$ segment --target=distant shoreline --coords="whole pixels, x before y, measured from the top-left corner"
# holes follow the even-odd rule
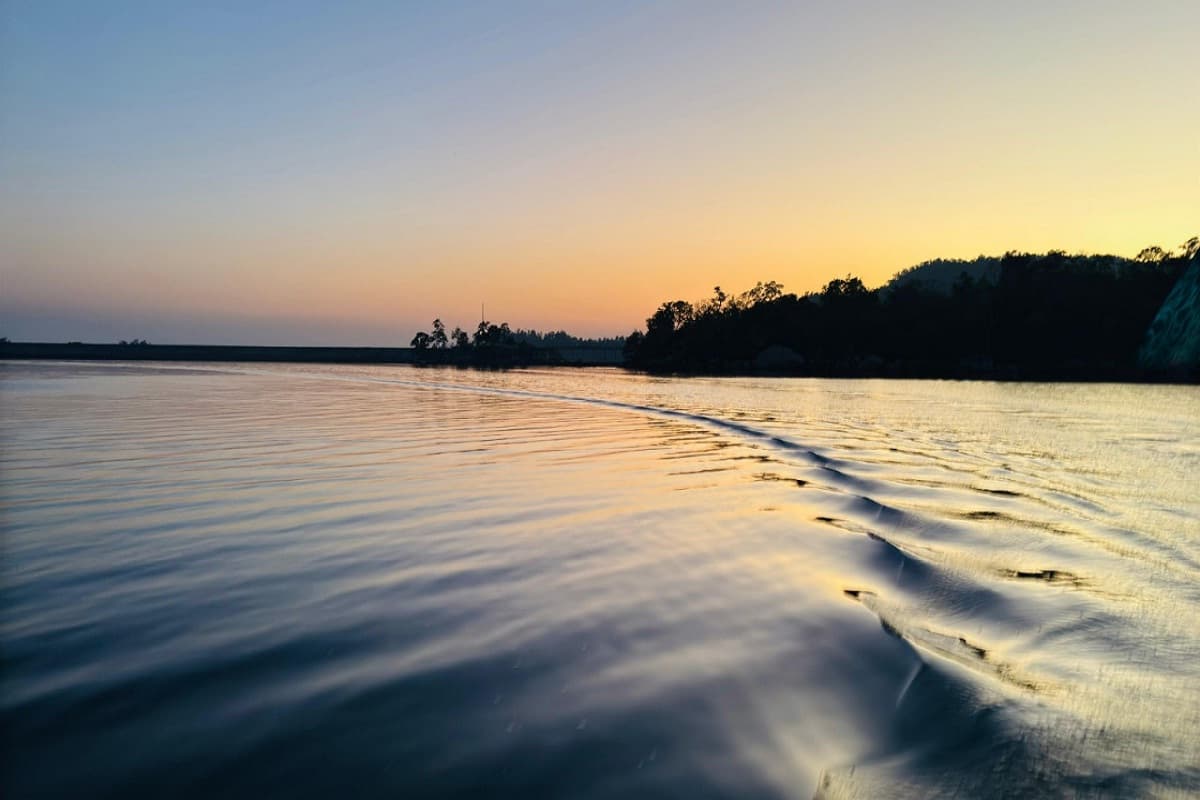
[[[598,350],[590,360],[584,347],[565,356],[553,349],[526,351],[524,361],[499,365],[475,364],[454,358],[452,350],[442,351],[439,358],[417,348],[221,345],[179,345],[80,343],[0,342],[0,360],[235,362],[392,365],[480,367],[526,366],[625,367],[611,352]],[[1015,365],[984,367],[980,365],[888,364],[868,363],[830,370],[768,370],[743,365],[705,371],[668,371],[629,369],[654,375],[672,375],[680,377],[779,377],[920,380],[968,380],[1008,382],[1125,383],[1196,384],[1199,377],[1186,371],[1177,374],[1136,370],[1028,369]]]
[[[414,363],[412,348],[307,347],[194,345],[129,345],[90,343],[9,342],[0,344],[0,358],[26,360],[124,360],[248,362],[331,363]]]
[[[0,359],[33,360],[171,361],[192,362],[257,362],[347,364],[459,364],[451,351],[422,351],[406,347],[255,346],[249,345],[179,345],[86,343],[0,342]],[[611,352],[611,348],[590,350],[586,348],[530,348],[522,353],[522,365],[622,366],[619,354]]]

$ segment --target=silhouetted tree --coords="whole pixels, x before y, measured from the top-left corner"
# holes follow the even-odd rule
[[[636,330],[626,337],[622,350],[624,359],[627,363],[631,363],[635,360],[640,349],[643,343],[644,336],[641,331]]]
[[[448,337],[444,325],[440,319],[435,319],[432,324],[432,333],[430,336],[430,346],[436,349],[445,349],[448,345]]]
[[[516,342],[508,323],[497,325],[482,320],[478,326],[472,342],[476,348],[492,348],[510,346],[515,346]]]
[[[725,309],[726,303],[728,299],[728,295],[722,290],[720,286],[714,286],[714,296],[707,302],[702,304],[699,308],[698,313],[702,315],[720,315]]]
[[[751,307],[760,303],[771,303],[778,299],[782,296],[783,285],[773,281],[765,283],[760,281],[751,289],[741,294],[738,299],[738,303],[743,307]]]
[[[828,282],[822,291],[821,296],[827,301],[835,301],[845,298],[863,298],[870,294],[860,278],[850,275],[843,279],[835,279]]]

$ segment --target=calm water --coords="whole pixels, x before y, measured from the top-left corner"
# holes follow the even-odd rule
[[[2,796],[391,797],[1193,797],[1200,791],[1200,392],[1193,387],[810,380],[657,379],[605,370],[482,372],[347,367],[12,364],[2,365],[3,570],[0,582],[0,727],[3,731]]]

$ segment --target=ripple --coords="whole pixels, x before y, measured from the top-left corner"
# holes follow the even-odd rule
[[[1192,475],[1159,469],[1195,416],[1194,396],[1157,387],[1103,389],[1129,398],[1086,406],[1086,395],[1004,385],[834,381],[658,380],[612,371],[461,372],[405,368],[4,365],[2,579],[0,722],[12,765],[0,778],[6,795],[254,796],[279,790],[314,798],[361,788],[366,795],[709,796],[1136,796],[1200,791],[1200,638],[1194,626],[1200,569]]]

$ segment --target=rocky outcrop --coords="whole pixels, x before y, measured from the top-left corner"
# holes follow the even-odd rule
[[[1200,256],[1195,256],[1164,301],[1148,330],[1139,354],[1139,366],[1150,371],[1189,376],[1200,374]]]

